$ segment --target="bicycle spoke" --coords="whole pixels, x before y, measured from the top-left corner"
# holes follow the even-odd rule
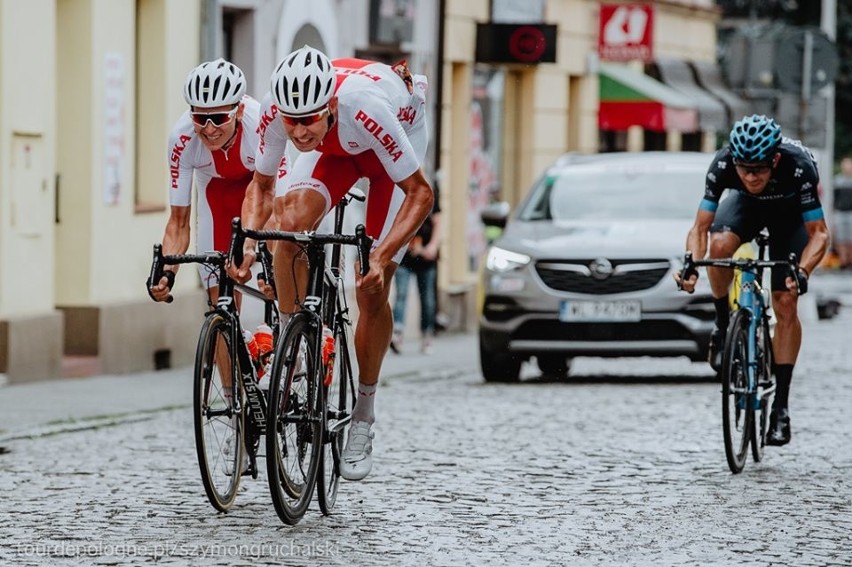
[[[735,313],[728,330],[723,356],[722,377],[723,382],[722,401],[723,433],[726,457],[731,471],[735,473],[741,472],[744,466],[750,439],[750,430],[753,413],[749,406],[748,381],[748,344],[747,337],[749,321],[748,312],[740,310]]]
[[[355,399],[354,390],[354,382],[348,338],[348,327],[339,323],[335,338],[335,359],[331,383],[326,390],[325,400],[326,430],[323,441],[322,460],[318,477],[318,499],[322,513],[330,515],[335,504],[340,481],[339,465]]]
[[[194,384],[194,420],[197,456],[203,485],[209,501],[217,510],[227,511],[235,499],[238,487],[244,450],[242,438],[242,416],[238,410],[241,391],[235,384],[235,371],[233,367],[229,336],[230,324],[221,314],[212,313],[205,321],[197,348]],[[226,388],[230,388],[231,396],[225,395]]]
[[[273,368],[267,431],[267,465],[271,495],[279,516],[285,523],[294,524],[300,520],[309,505],[315,484],[322,439],[322,415],[318,413],[318,402],[321,398],[319,366],[314,350],[316,330],[309,323],[308,317],[298,314],[293,317],[278,345]]]

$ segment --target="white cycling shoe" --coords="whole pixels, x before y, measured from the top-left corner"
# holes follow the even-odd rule
[[[340,467],[340,474],[345,480],[356,481],[365,478],[372,469],[372,441],[374,434],[371,430],[371,424],[366,422],[353,422],[350,428],[346,446],[341,456]]]

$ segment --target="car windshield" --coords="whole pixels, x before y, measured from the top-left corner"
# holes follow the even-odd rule
[[[694,217],[702,195],[706,165],[698,163],[682,164],[613,166],[609,165],[576,165],[566,169],[557,176],[543,178],[520,214],[521,220],[561,220],[654,219],[689,219]]]

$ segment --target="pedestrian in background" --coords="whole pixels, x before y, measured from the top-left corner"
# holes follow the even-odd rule
[[[841,269],[852,269],[852,157],[844,157],[840,163],[840,172],[834,179],[834,198],[833,247],[838,256]]]
[[[432,211],[414,237],[409,243],[407,251],[395,275],[396,296],[393,309],[394,330],[390,348],[396,353],[401,353],[406,319],[406,309],[411,277],[416,277],[420,306],[421,353],[432,354],[432,340],[435,334],[437,310],[437,267],[441,238],[441,214],[438,185],[434,183],[435,199]]]

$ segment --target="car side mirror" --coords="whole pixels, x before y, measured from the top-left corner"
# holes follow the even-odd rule
[[[510,211],[510,207],[509,203],[502,201],[492,203],[483,208],[480,214],[483,223],[487,226],[501,229],[505,228]]]

